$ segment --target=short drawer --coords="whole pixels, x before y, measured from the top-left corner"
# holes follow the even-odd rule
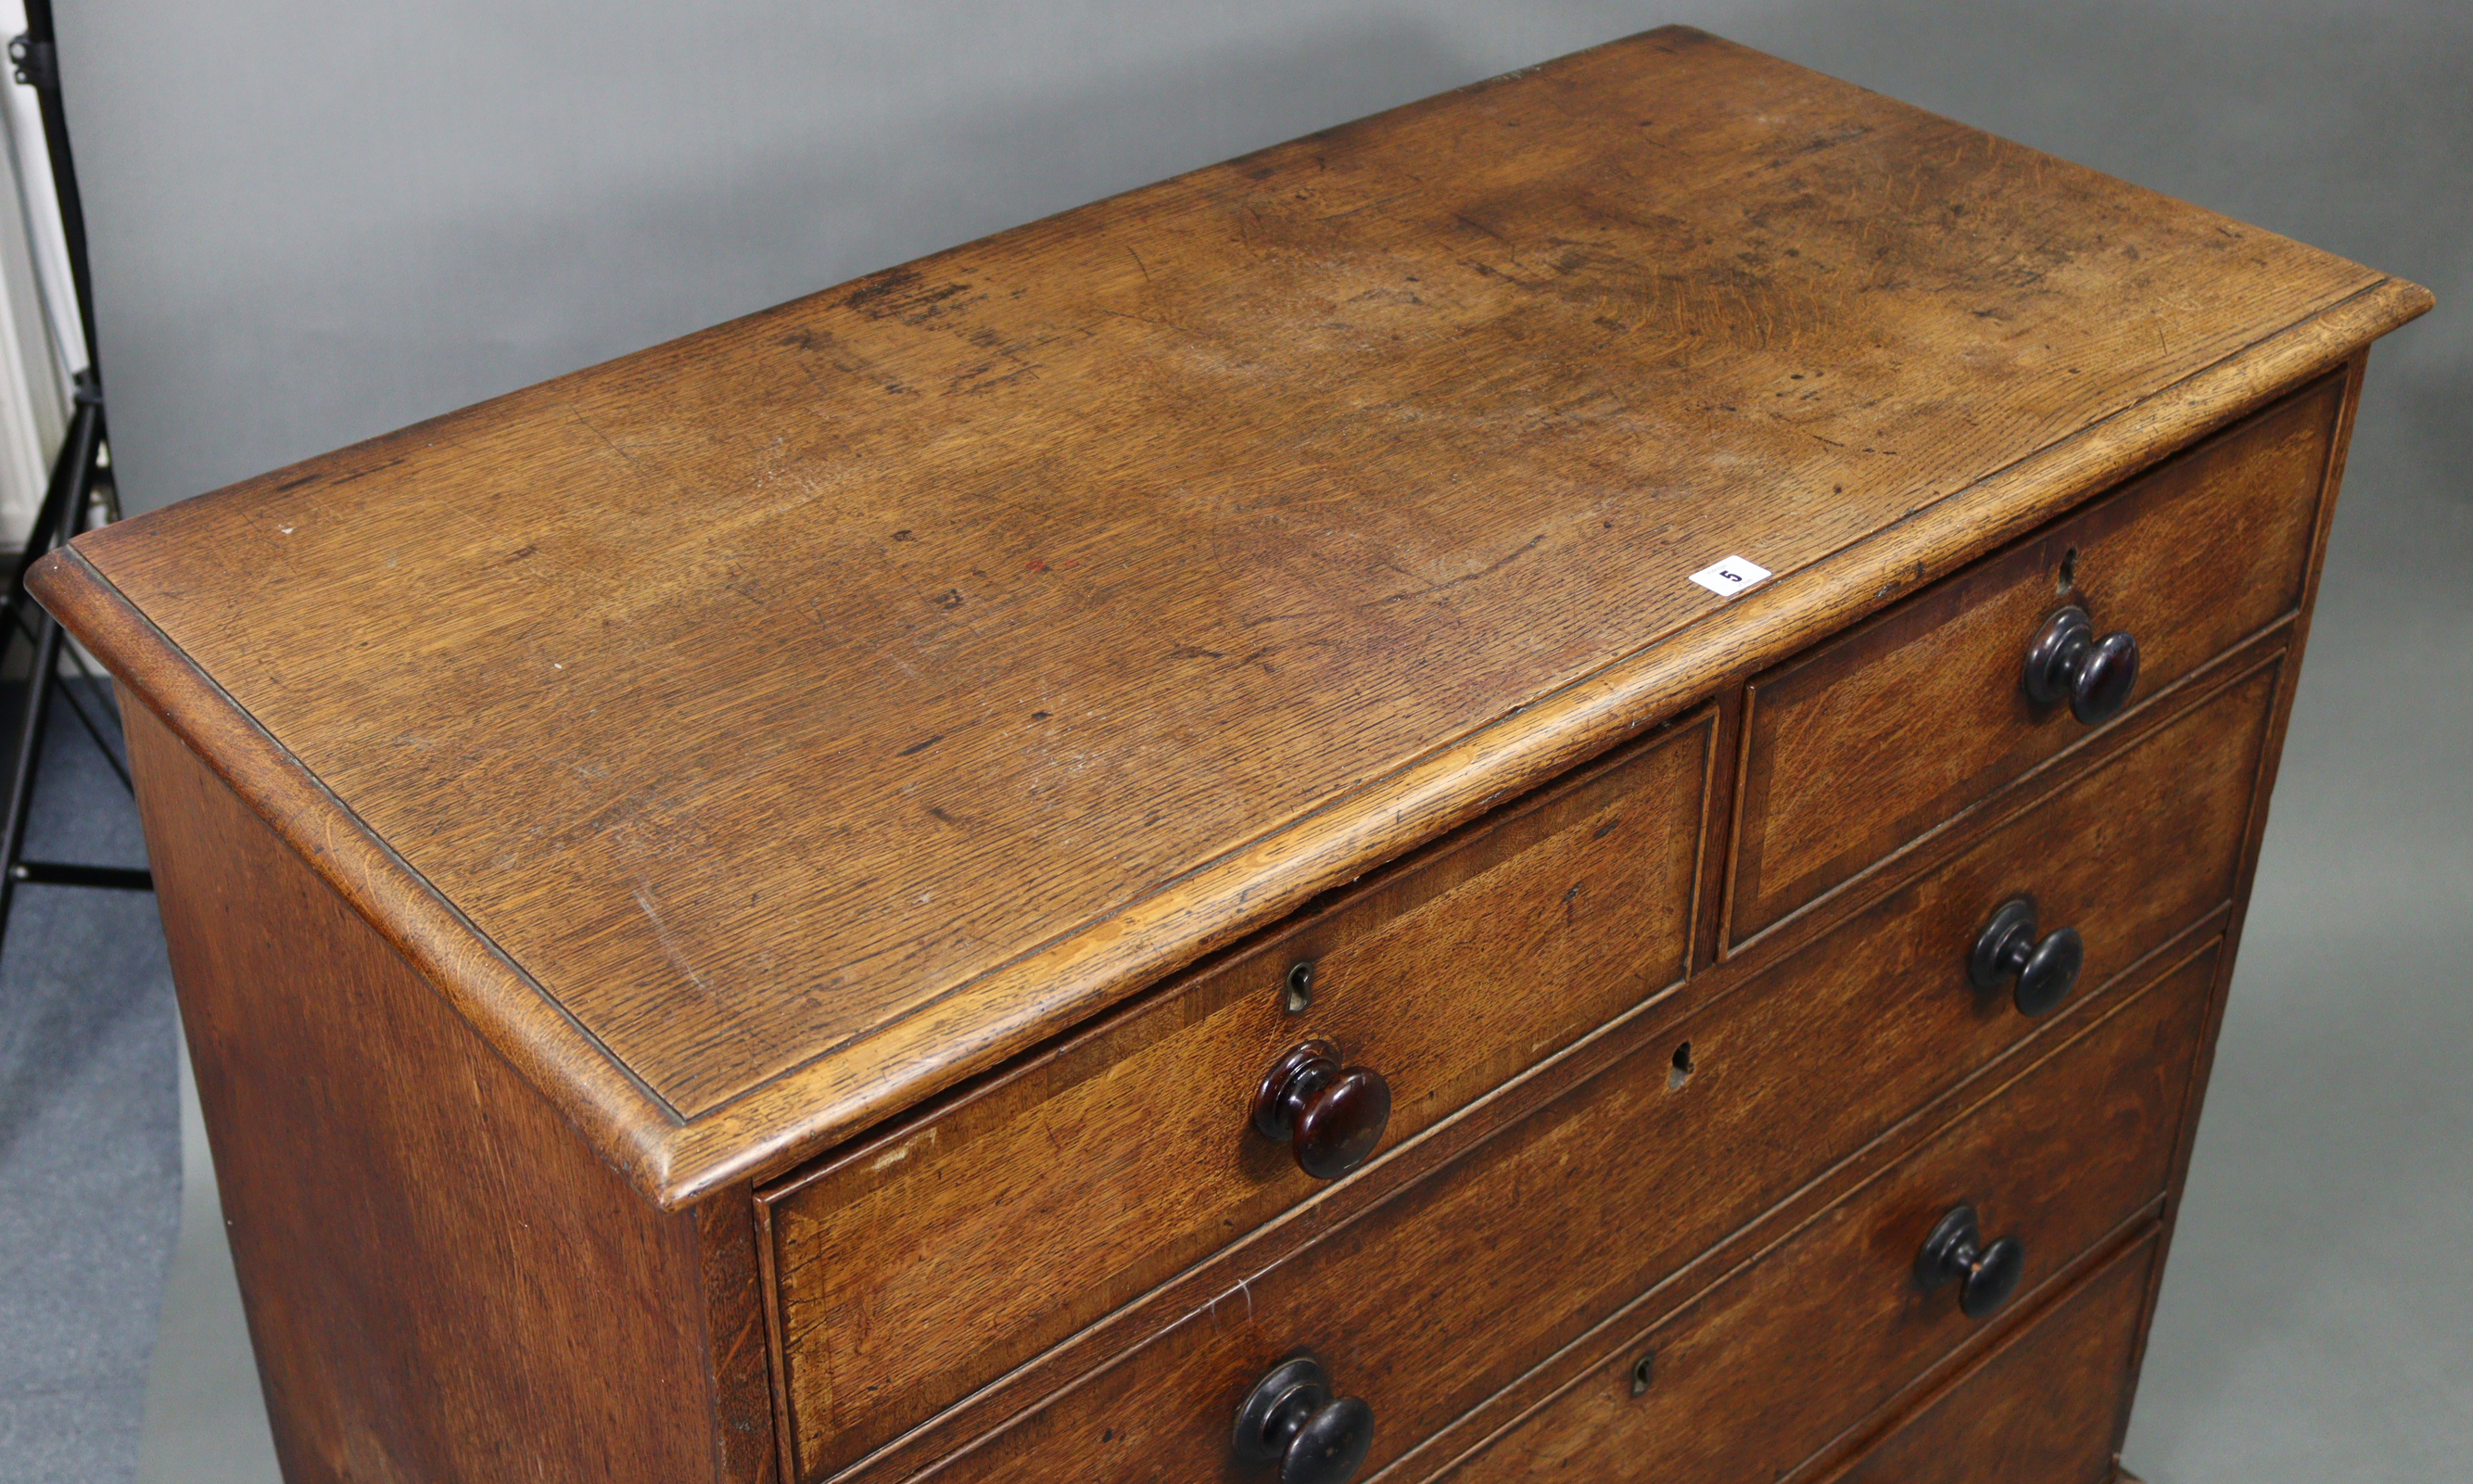
[[[1883,1441],[1843,1468],[1814,1476],[1843,1484],[2113,1484],[2128,1409],[2140,1327],[2161,1237],[2151,1232],[2061,1299],[1935,1398],[1929,1400]]]
[[[1626,1028],[1628,1054],[1417,1182],[1391,1193],[1111,1359],[1093,1355],[1084,1378],[950,1460],[937,1478],[1256,1478],[1228,1460],[1236,1405],[1259,1377],[1294,1351],[1312,1352],[1339,1389],[1369,1401],[1378,1424],[1368,1476],[1969,1078],[2040,1030],[2102,1013],[2139,960],[2209,919],[2232,891],[2278,667],[2271,663],[2231,682],[2021,813],[1949,863],[1735,989]],[[1969,983],[1968,944],[1992,910],[2020,890],[2086,927],[2083,987],[2040,1020]]]
[[[2005,917],[2018,923],[2020,947],[2039,947],[2065,933],[2076,934],[2081,959],[2067,997],[2085,998],[2209,919],[2234,897],[2250,820],[2251,798],[2283,666],[2280,657],[2241,675],[2053,790],[2023,801],[2015,813],[1941,865],[1855,914],[1784,959],[1777,971],[1842,995],[1862,1017],[1839,1029],[1829,1053],[1859,1069],[1865,1087],[1887,1107],[1902,1111],[2014,1044],[2056,1001],[2037,1000],[2018,973],[2001,973],[1981,989],[1972,974],[1978,947]]]
[[[1393,1104],[1380,1148],[1388,1149],[1686,973],[1714,728],[1705,711],[1454,837],[1247,950],[1149,998],[1043,1058],[759,1195],[773,1272],[775,1332],[798,1479],[824,1477],[1318,1189],[1294,1152],[1253,1128],[1253,1104],[1268,1071],[1309,1041],[1386,1079]]]
[[[2010,1239],[2024,1252],[2013,1300],[2020,1305],[2164,1194],[2210,998],[2219,951],[2212,945],[2117,1009],[1902,1161],[1806,1225],[1751,1268],[1637,1334],[1592,1372],[1498,1436],[1448,1475],[1457,1484],[1521,1479],[1778,1479],[1860,1424],[1992,1320],[1964,1314],[1952,1280],[1927,1287],[1917,1275],[1922,1247],[1949,1211],[1973,1209],[1985,1244]]]
[[[1866,625],[1754,682],[1748,697],[1735,868],[1727,911],[1729,942],[1746,941],[2092,731],[2066,698],[2039,705],[2026,689],[2027,652],[2056,614],[2077,607],[2099,637],[2127,633],[2140,656],[2127,707],[2189,676],[2212,658],[2294,611],[2303,596],[2320,495],[2341,407],[2341,381],[2323,381],[2159,467],[2044,535],[1948,579]]]

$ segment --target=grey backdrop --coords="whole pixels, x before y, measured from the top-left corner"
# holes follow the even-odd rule
[[[1642,4],[1152,0],[646,4],[636,0],[239,0],[66,2],[59,23],[75,135],[92,225],[102,342],[126,493],[147,508],[1157,178],[1635,30],[1680,18],[2425,282],[2453,303],[2467,283],[2465,139],[2473,6],[2433,3],[2341,7],[2245,0],[2161,7],[2029,0],[1812,6],[1715,0],[1690,12]],[[2396,347],[2399,358],[2445,354],[2426,330]]]
[[[2128,1456],[2156,1484],[2461,1478],[2473,1423],[2473,1093],[2459,1068],[2473,1046],[2473,5],[2225,0],[2157,5],[2023,0],[1814,6],[1715,0],[1690,12],[1607,3],[65,3],[61,57],[90,215],[117,457],[131,504],[145,508],[1118,189],[1580,46],[1680,18],[2425,282],[2442,308],[2382,348],[2364,413],[2227,1032]],[[176,1283],[147,1425],[150,1476],[207,1477],[215,1427],[251,1426],[246,1359],[216,1276],[213,1223],[191,1221]]]

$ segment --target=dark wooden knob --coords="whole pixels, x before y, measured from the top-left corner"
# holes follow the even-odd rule
[[[1982,1241],[1978,1214],[1972,1207],[1961,1205],[1944,1215],[1928,1237],[1917,1259],[1916,1277],[1927,1292],[1957,1279],[1960,1283],[1960,1308],[1968,1317],[1981,1319],[1996,1311],[2013,1296],[2023,1274],[2024,1247],[2015,1237],[2004,1237],[1986,1244]]]
[[[2038,633],[2028,650],[2024,675],[2026,693],[2036,706],[2048,706],[2066,698],[2075,718],[2090,727],[2111,719],[2125,705],[2135,685],[2139,665],[2139,647],[2133,635],[2120,631],[2097,637],[2092,620],[2084,610],[2073,604],[2053,615]]]
[[[1237,1412],[1233,1438],[1234,1452],[1243,1462],[1277,1465],[1279,1484],[1344,1484],[1363,1462],[1375,1438],[1372,1409],[1363,1400],[1352,1397],[1333,1398],[1327,1371],[1314,1355],[1300,1353],[1272,1368],[1252,1389]]]
[[[1265,1074],[1256,1093],[1252,1116],[1253,1127],[1266,1138],[1290,1143],[1297,1163],[1308,1175],[1320,1180],[1335,1180],[1362,1164],[1378,1145],[1387,1124],[1392,1101],[1387,1082],[1377,1071],[1361,1066],[1341,1067],[1336,1047],[1327,1041],[1310,1040],[1286,1052]]]
[[[2014,1002],[2021,1013],[2030,1017],[2040,1016],[2060,1003],[2074,989],[2083,964],[2084,943],[2076,928],[2063,927],[2038,940],[2035,908],[2030,899],[2016,898],[2003,904],[1976,939],[1969,956],[1969,976],[1977,990],[1993,991],[2005,979],[2015,978]]]

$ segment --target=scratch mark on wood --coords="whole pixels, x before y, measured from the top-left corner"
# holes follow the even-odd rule
[[[403,455],[396,458],[335,479],[329,483],[329,488],[339,488],[403,464],[410,455]],[[280,488],[289,489],[294,485],[287,485]]]
[[[648,880],[640,879],[633,892],[634,900],[655,931],[657,940],[670,965],[687,977],[700,992],[709,993],[709,987],[703,975],[689,963],[655,906]]]

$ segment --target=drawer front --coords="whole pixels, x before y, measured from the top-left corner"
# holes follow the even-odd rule
[[[1834,1484],[2112,1484],[2129,1402],[2132,1367],[2159,1237],[2149,1233],[2064,1298],[1865,1454],[1833,1476]]]
[[[2071,997],[2087,997],[2228,903],[2237,888],[2256,779],[2282,666],[2280,658],[2239,677],[2082,774],[2034,800],[1943,865],[1867,907],[1781,961],[1785,974],[1831,988],[1868,1017],[1841,1027],[1833,1054],[1861,1067],[1864,1084],[1900,1112],[1914,1107],[1963,1071],[1987,1063],[2027,1034],[2034,1019],[2020,1010],[2014,975],[1979,992],[1969,975],[1973,947],[2007,903],[2030,903],[2038,941],[2066,928],[2078,933],[2084,956]]]
[[[2014,1237],[2025,1250],[2020,1304],[2164,1194],[2219,958],[2211,945],[1909,1157],[1813,1221],[1753,1267],[1637,1335],[1586,1376],[1497,1438],[1450,1475],[1458,1484],[1542,1478],[1778,1479],[1846,1433],[1980,1330],[1946,1285],[1927,1290],[1915,1278],[1918,1250],[1945,1213],[1963,1203],[1977,1209],[1987,1240]]]
[[[2089,613],[2097,635],[2126,631],[2140,648],[2133,706],[2296,610],[2303,593],[2322,485],[2342,399],[2340,379],[2320,383],[2149,473],[2053,531],[1944,581],[1889,613],[1755,682],[1749,695],[1737,855],[1728,911],[1729,941],[1745,941],[2090,732],[2065,702],[2036,706],[2024,688],[2026,652],[2053,614],[2074,604]]]
[[[1386,1079],[1394,1101],[1381,1147],[1389,1148],[1685,974],[1714,729],[1705,712],[1406,864],[1268,942],[1139,1005],[1020,1071],[763,1194],[775,1277],[775,1327],[799,1478],[814,1478],[845,1465],[1321,1187],[1294,1156],[1251,1127],[1251,1105],[1267,1070],[1294,1046],[1317,1039]],[[1289,1009],[1291,969],[1313,965],[1303,1010]]]
[[[2087,981],[2064,1023],[2107,1002],[2101,983],[2220,907],[2232,886],[2276,673],[2272,664],[2234,682],[1994,832],[1968,853],[1737,989],[1642,1030],[1637,1049],[1545,1107],[1235,1286],[951,1461],[938,1478],[1253,1478],[1227,1456],[1235,1410],[1256,1379],[1295,1349],[1314,1352],[1340,1388],[1371,1402],[1378,1422],[1368,1475],[2005,1051],[2039,1026],[1967,982],[1966,944],[1981,918],[2023,882],[2088,924]]]

